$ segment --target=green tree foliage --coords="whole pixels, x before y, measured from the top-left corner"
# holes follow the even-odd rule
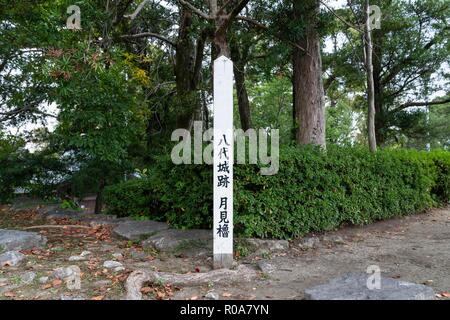
[[[417,135],[411,130],[412,126],[404,127],[406,117],[416,118],[419,116],[409,115],[412,107],[423,107],[432,100],[430,96],[443,90],[448,92],[448,81],[445,77],[446,69],[445,64],[448,60],[450,51],[449,34],[449,19],[450,1],[408,1],[395,0],[391,1],[371,1],[371,4],[380,6],[382,12],[381,29],[373,30],[374,54],[373,60],[374,68],[377,142],[382,145],[396,144],[402,136]],[[350,28],[339,19],[339,23],[331,34],[344,40],[333,53],[324,57],[331,73],[331,80],[336,79],[335,87],[338,91],[360,96],[354,100],[355,106],[362,108],[365,103],[364,90],[364,78],[362,40],[361,33],[362,1],[354,1],[349,8],[342,9],[338,13],[342,20],[354,26]],[[445,97],[435,98],[434,103],[446,101]],[[343,85],[337,85],[342,80]]]

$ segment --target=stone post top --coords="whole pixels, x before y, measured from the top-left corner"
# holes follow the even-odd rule
[[[222,61],[226,62],[227,61],[231,62],[231,59],[230,59],[224,55],[219,56],[218,58],[216,58],[215,62]]]

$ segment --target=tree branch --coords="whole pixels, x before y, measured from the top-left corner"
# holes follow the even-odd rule
[[[352,28],[361,33],[363,33],[365,32],[357,27],[358,26],[353,25],[347,21],[343,18],[339,16],[336,12],[325,3],[322,1],[318,1],[329,11],[339,20],[349,27]]]
[[[165,37],[159,34],[154,33],[150,32],[145,32],[141,33],[128,35],[124,35],[120,36],[120,38],[125,39],[134,39],[139,38],[152,37],[160,40],[174,47],[176,47],[176,44],[172,41]]]
[[[400,73],[404,68],[404,66],[414,61],[412,54],[401,61],[396,65],[390,69],[392,71],[382,80],[382,84],[385,85],[394,79],[398,73]],[[438,42],[438,38],[441,34],[442,33],[450,29],[450,27],[446,27],[440,31],[436,36],[423,46],[422,50],[426,51],[430,49],[432,46]]]
[[[143,0],[139,5],[137,8],[132,14],[124,15],[124,17],[129,18],[132,20],[134,20],[136,17],[138,15],[145,5],[145,4],[149,2],[151,0]]]
[[[268,27],[261,23],[251,18],[243,16],[236,16],[236,19],[239,20],[249,22],[251,24],[252,24],[261,29],[267,30],[268,28]]]
[[[235,19],[238,14],[242,11],[244,7],[248,4],[249,0],[240,0],[237,5],[233,8],[229,15],[229,20],[231,21]]]
[[[183,0],[178,0],[180,3],[188,8],[194,13],[195,13],[201,17],[209,20],[214,18],[210,16],[205,13],[199,9],[197,8],[187,1]]]
[[[391,113],[397,112],[405,109],[411,107],[427,106],[436,105],[441,105],[446,103],[450,103],[450,98],[447,98],[447,99],[436,101],[428,102],[424,101],[414,102],[408,102],[401,105],[399,107],[392,110]]]
[[[218,14],[225,12],[226,7],[232,2],[235,0],[227,0],[217,11]]]

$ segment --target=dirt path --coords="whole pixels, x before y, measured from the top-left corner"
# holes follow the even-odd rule
[[[242,257],[238,261],[258,268],[258,264],[264,264],[268,271],[259,273],[259,279],[247,284],[228,284],[178,288],[165,283],[146,287],[144,299],[203,299],[207,292],[214,291],[222,299],[303,299],[305,289],[349,272],[366,272],[368,265],[379,265],[383,275],[417,283],[423,283],[432,287],[436,293],[450,291],[450,208],[432,210],[424,214],[386,221],[363,227],[345,227],[340,230],[293,241],[288,251],[259,256]],[[111,235],[111,230],[106,225],[80,229],[64,228],[43,229],[42,233],[49,239],[46,250],[25,251],[26,260],[18,267],[5,267],[0,270],[0,299],[123,299],[125,295],[124,282],[131,271],[141,268],[162,271],[182,273],[193,272],[206,272],[211,270],[211,258],[207,255],[200,256],[182,253],[170,254],[142,249],[138,243],[118,239]],[[80,224],[90,227],[89,223],[60,219],[44,220],[32,210],[14,212],[4,207],[0,212],[0,228],[19,229],[32,225],[47,224]],[[53,270],[65,266],[76,265],[80,267],[82,274],[80,290],[69,290],[64,284],[52,278]],[[115,272],[102,266],[106,260],[119,261],[126,269]],[[84,261],[69,261],[69,257],[78,255],[86,250],[92,252]],[[22,278],[29,272],[35,273],[35,279],[28,283]],[[46,283],[42,282],[42,277],[50,277]]]
[[[349,272],[366,272],[369,265],[379,265],[382,275],[416,283],[421,283],[431,286],[437,293],[450,291],[450,208],[432,210],[425,214],[410,216],[376,223],[372,225],[363,227],[348,227],[326,234],[328,238],[339,239],[338,243],[321,243],[317,248],[302,252],[295,249],[299,241],[292,243],[290,252],[285,255],[272,258],[269,262],[275,270],[264,284],[256,286],[253,294],[258,298],[302,299],[304,290],[309,287],[326,282],[331,278],[337,277]]]

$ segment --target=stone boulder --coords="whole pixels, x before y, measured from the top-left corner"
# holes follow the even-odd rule
[[[142,247],[150,247],[160,251],[171,251],[185,245],[199,246],[203,247],[212,241],[213,236],[212,231],[208,230],[203,230],[197,229],[185,230],[169,229],[160,232],[155,235],[150,237],[146,240],[142,242]]]
[[[169,229],[169,227],[166,223],[154,221],[126,221],[119,223],[117,227],[113,230],[115,234],[123,238],[130,240],[141,240],[149,237],[161,231]]]
[[[0,229],[0,248],[4,250],[22,250],[36,248],[43,248],[48,240],[43,236],[38,233],[34,232],[29,232],[14,230]]]
[[[2,254],[0,254],[0,267],[9,266],[15,266],[19,265],[21,261],[25,258],[25,255],[17,251],[9,251]]]
[[[241,239],[239,240],[251,251],[251,255],[261,255],[284,251],[289,249],[289,242],[286,240],[277,240],[263,239],[250,238],[246,239]]]
[[[373,288],[369,289],[367,285],[367,281],[370,275],[362,273],[350,273],[338,278],[332,279],[327,283],[305,290],[305,298],[311,300],[432,300],[436,297],[433,289],[424,285],[401,281],[390,278],[381,277],[380,288]]]

